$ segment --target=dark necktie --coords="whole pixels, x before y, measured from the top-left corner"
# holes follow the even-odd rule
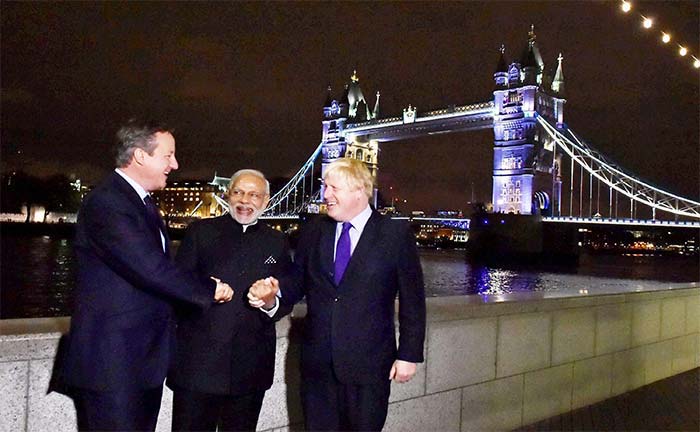
[[[159,212],[152,199],[150,195],[147,195],[143,200],[145,204],[147,216],[149,224],[156,235],[159,243],[162,245],[162,240],[161,235],[165,236],[164,231],[165,227],[162,220]],[[164,252],[167,254],[167,240]]]
[[[334,270],[334,280],[336,285],[339,285],[351,257],[351,242],[349,234],[349,231],[352,226],[351,222],[344,222],[342,226],[342,231],[336,246],[336,254]]]

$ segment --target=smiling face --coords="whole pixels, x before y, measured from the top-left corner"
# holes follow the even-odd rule
[[[325,187],[323,197],[327,205],[327,212],[330,217],[339,222],[347,222],[351,220],[366,208],[368,204],[368,198],[363,189],[359,186],[351,187],[345,179],[334,172],[330,172],[324,179],[324,185]]]
[[[230,206],[230,211],[233,218],[242,225],[246,225],[255,222],[264,211],[269,201],[269,196],[266,192],[266,182],[260,177],[250,174],[244,174],[237,178],[235,182],[230,188],[228,194],[228,202]]]
[[[141,183],[145,190],[149,192],[165,188],[168,175],[171,171],[176,170],[179,166],[175,156],[175,141],[173,136],[167,132],[157,132],[153,138],[153,142],[157,145],[151,154],[140,148],[135,150],[134,157],[140,167],[140,173]]]

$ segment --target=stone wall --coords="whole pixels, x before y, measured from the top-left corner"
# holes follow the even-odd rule
[[[409,384],[393,385],[386,431],[463,431],[508,430],[606,399],[644,385],[700,366],[700,288],[690,283],[688,288],[618,294],[549,298],[544,293],[531,293],[504,298],[471,296],[428,298],[428,326],[426,338],[426,362],[420,365],[416,376]],[[67,329],[68,319],[0,320],[0,430],[25,431],[75,431],[75,413],[70,399],[57,393],[45,394],[59,337]],[[259,424],[259,430],[288,430],[288,426],[301,424],[301,412],[298,395],[299,379],[298,364],[300,319],[305,313],[304,306],[296,308],[292,319],[286,318],[278,324],[276,373],[273,387],[267,392]],[[165,390],[158,431],[170,431],[171,392]]]

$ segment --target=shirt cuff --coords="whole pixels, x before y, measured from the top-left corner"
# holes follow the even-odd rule
[[[269,317],[273,317],[276,313],[279,308],[279,302],[276,296],[275,298],[275,305],[269,310],[265,309],[264,306],[259,309]]]

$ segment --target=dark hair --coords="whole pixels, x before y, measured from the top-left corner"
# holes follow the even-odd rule
[[[173,130],[163,123],[148,121],[137,120],[132,118],[116,132],[116,167],[126,167],[130,162],[135,149],[139,148],[151,155],[155,149],[156,144],[153,138],[158,133],[173,133]]]

